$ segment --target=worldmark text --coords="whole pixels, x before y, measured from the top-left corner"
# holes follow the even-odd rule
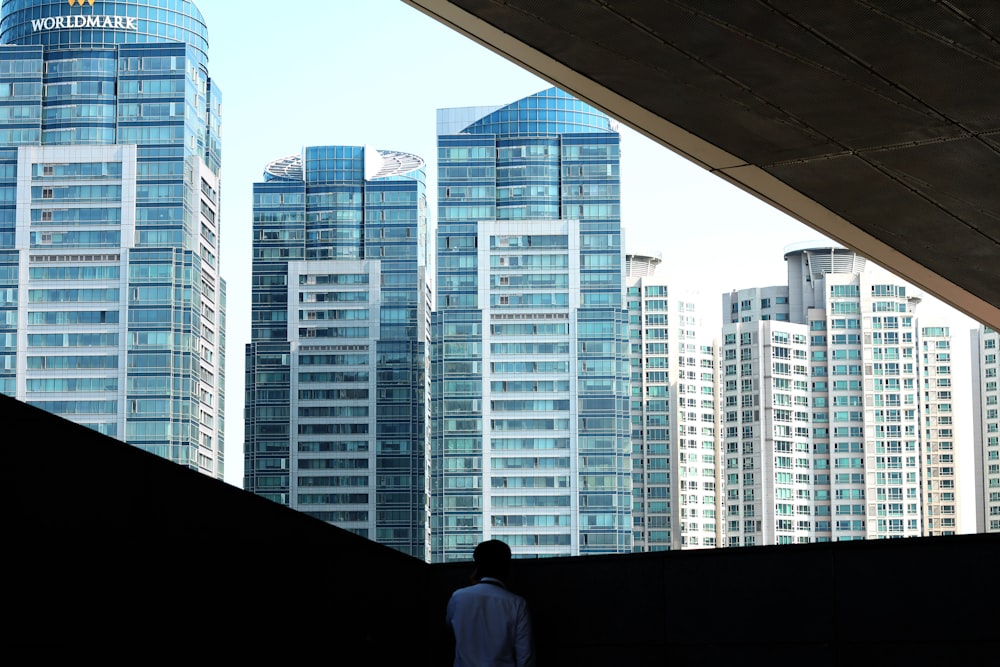
[[[72,28],[94,28],[128,30],[137,30],[137,19],[133,17],[113,16],[79,16],[68,16],[50,17],[32,20],[33,31]]]

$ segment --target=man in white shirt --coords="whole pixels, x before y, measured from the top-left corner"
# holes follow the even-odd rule
[[[507,590],[504,580],[508,575],[511,559],[511,551],[508,545],[498,540],[489,540],[478,545],[474,551],[475,570],[473,574],[474,584],[453,592],[447,608],[446,620],[455,637],[455,654],[454,667],[533,667],[535,663],[530,619],[525,599]]]

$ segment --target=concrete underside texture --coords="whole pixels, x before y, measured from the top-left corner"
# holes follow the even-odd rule
[[[29,647],[39,656],[71,651],[79,657],[214,655],[255,661],[280,656],[283,665],[306,659],[351,664],[450,665],[450,648],[442,619],[449,594],[467,582],[471,564],[429,565],[9,398],[0,396],[0,418],[7,427],[3,508],[6,618],[0,636],[5,648]],[[534,618],[540,665],[753,665],[765,660],[815,665],[902,664],[908,665],[987,664],[999,654],[996,565],[1000,558],[1000,534],[516,561],[510,585],[528,599]]]
[[[402,0],[606,112],[658,142],[833,239],[857,251],[978,320],[1000,329],[1000,127],[996,96],[1000,86],[1000,13],[994,0],[954,0],[946,2],[751,0],[730,3],[694,0]]]

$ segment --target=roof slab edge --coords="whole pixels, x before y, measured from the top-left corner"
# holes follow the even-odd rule
[[[979,322],[1000,329],[1000,309],[948,279],[914,260],[762,170],[666,120],[485,21],[445,0],[401,0],[406,4],[464,35],[499,55],[599,109],[654,141],[729,182],[833,240],[857,252]]]

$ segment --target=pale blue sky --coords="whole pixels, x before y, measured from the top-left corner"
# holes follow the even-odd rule
[[[271,1],[195,0],[209,27],[209,73],[223,92],[222,272],[228,283],[226,434],[226,482],[242,486],[243,394],[244,347],[250,338],[251,208],[252,184],[262,179],[263,167],[271,160],[299,152],[306,145],[363,145],[418,154],[428,162],[428,192],[434,221],[435,115],[437,108],[505,104],[543,89],[549,84],[397,0],[305,0]],[[810,229],[627,128],[622,128],[622,215],[628,250],[661,252],[672,284],[699,289],[705,304],[707,322],[718,320],[722,293],[735,288],[781,284],[786,281],[783,249],[787,244],[822,238]],[[956,368],[967,388],[969,318],[929,298],[917,312],[926,316],[930,310],[950,318],[957,347]],[[967,448],[962,470],[967,470],[962,488],[972,490],[971,450]],[[970,422],[970,403],[955,405],[964,422]]]

